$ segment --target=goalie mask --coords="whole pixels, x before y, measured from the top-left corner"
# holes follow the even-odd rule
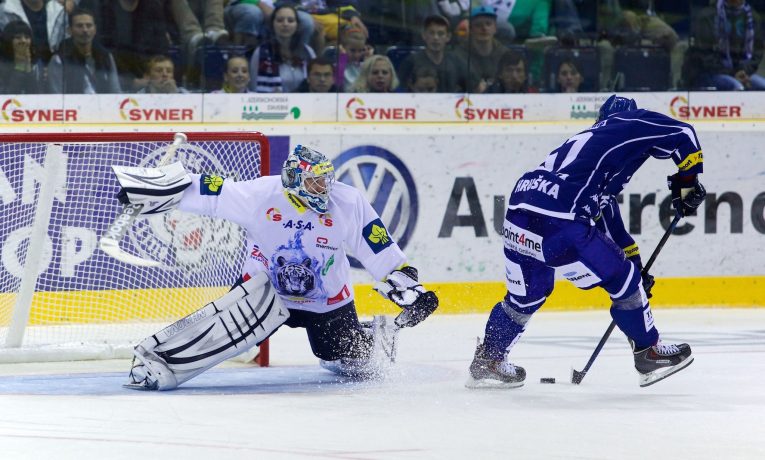
[[[595,123],[601,122],[612,115],[621,112],[633,110],[637,110],[638,108],[634,99],[628,99],[623,97],[619,97],[614,94],[609,97],[600,108],[598,118]]]
[[[283,185],[287,192],[298,197],[310,208],[319,213],[327,212],[331,187],[335,180],[334,173],[334,167],[327,157],[319,152],[298,144],[295,149],[287,158],[283,165],[281,176]]]

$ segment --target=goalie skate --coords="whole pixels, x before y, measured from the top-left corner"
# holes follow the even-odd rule
[[[523,386],[526,375],[525,369],[519,366],[514,365],[505,359],[501,360],[494,360],[490,359],[485,356],[485,346],[479,339],[476,349],[474,358],[469,368],[469,378],[465,385],[468,389],[498,389],[517,388]]]
[[[329,361],[320,359],[320,366],[329,371],[342,376],[363,380],[383,378],[395,362],[397,345],[397,336],[399,328],[389,325],[387,317],[378,314],[371,322],[362,322],[362,329],[373,338],[373,344],[369,358],[345,358]]]
[[[139,345],[135,349],[129,377],[128,383],[123,385],[124,388],[137,390],[152,391],[168,387],[173,388],[177,386],[177,380],[174,374],[161,359],[152,353],[145,350]],[[152,355],[157,359],[151,359]],[[136,358],[140,355],[141,359]]]
[[[639,375],[639,383],[640,387],[646,387],[664,379],[683,369],[692,363],[694,359],[691,353],[691,349],[689,345],[684,343],[676,345],[672,344],[666,345],[660,341],[655,345],[642,350],[634,351],[635,367]]]

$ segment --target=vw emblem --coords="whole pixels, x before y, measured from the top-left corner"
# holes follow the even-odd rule
[[[386,226],[394,241],[404,250],[415,227],[418,214],[418,199],[415,184],[411,174],[402,161],[391,152],[381,147],[365,145],[352,148],[342,153],[334,161],[337,180],[361,190]],[[363,268],[358,261],[349,257],[352,267]]]

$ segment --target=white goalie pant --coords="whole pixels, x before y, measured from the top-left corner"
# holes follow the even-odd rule
[[[134,365],[130,373],[130,381],[125,387],[147,390],[167,390],[172,389],[224,361],[245,352],[266,339],[289,318],[289,313],[276,293],[265,272],[260,272],[254,277],[237,286],[223,296],[142,341],[134,350]]]

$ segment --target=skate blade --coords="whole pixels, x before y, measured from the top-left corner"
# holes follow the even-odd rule
[[[464,386],[469,389],[503,389],[518,388],[524,385],[524,381],[516,382],[503,382],[499,380],[493,379],[476,379],[470,376]]]
[[[640,374],[639,379],[639,387],[646,387],[658,382],[682,370],[688,366],[694,361],[694,357],[690,355],[690,357],[677,365],[666,369],[662,372],[655,371],[647,374]]]
[[[147,385],[143,383],[131,383],[123,384],[122,387],[126,389],[134,390],[139,391],[156,391],[158,388],[158,384],[159,383],[155,382],[151,385]]]

